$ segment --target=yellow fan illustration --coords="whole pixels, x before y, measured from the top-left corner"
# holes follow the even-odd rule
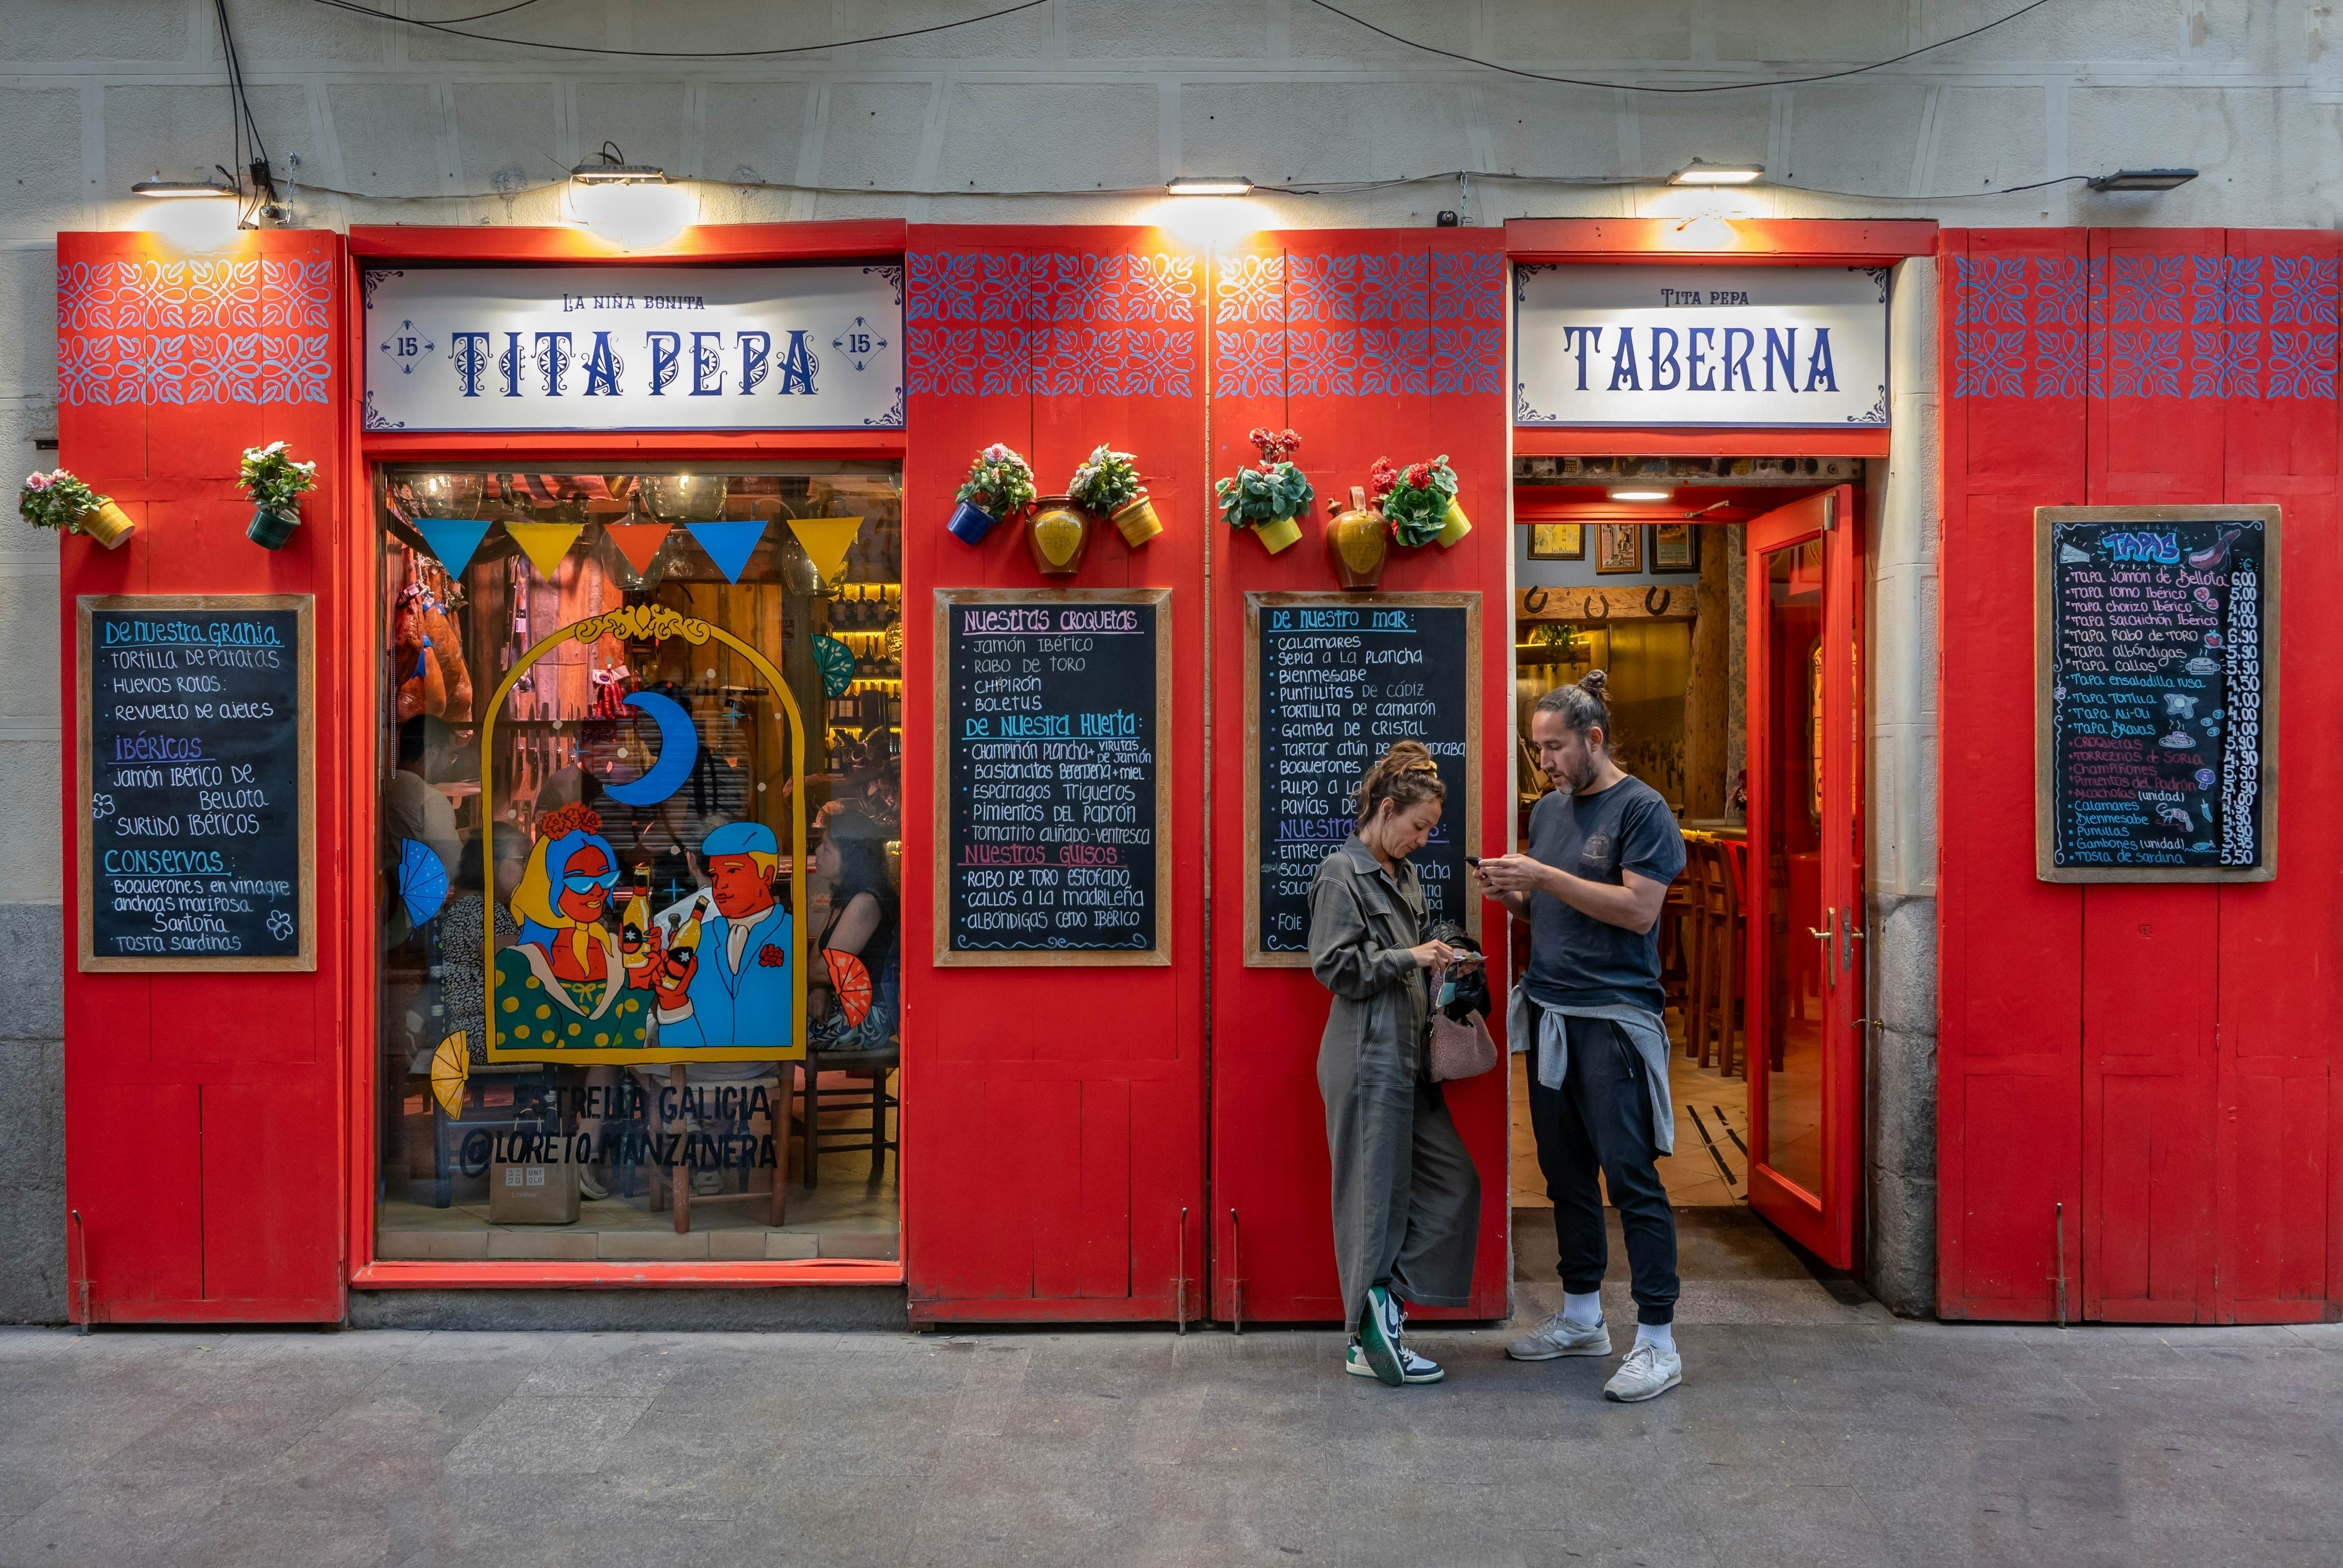
[[[435,1097],[445,1113],[452,1120],[460,1116],[464,1091],[468,1075],[468,1031],[458,1030],[446,1037],[435,1050],[431,1068],[431,1084]]]

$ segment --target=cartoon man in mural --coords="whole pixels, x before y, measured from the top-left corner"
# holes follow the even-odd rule
[[[659,1042],[661,1049],[766,1047],[786,1050],[791,1042],[793,925],[773,886],[779,868],[779,840],[771,829],[753,821],[734,821],[713,829],[700,846],[710,885],[685,906],[669,912],[673,936],[658,963]],[[693,1069],[697,1077],[720,1076],[718,1067],[751,1078],[770,1068],[767,1063],[714,1063]]]
[[[603,923],[620,874],[616,852],[601,833],[601,817],[589,808],[571,803],[548,813],[538,822],[538,836],[508,908],[521,930],[518,943],[497,953],[497,1020],[500,1049],[536,1051],[639,1050],[655,1005],[683,999],[684,981],[658,960],[663,935],[648,932],[653,961],[628,966],[618,938]]]

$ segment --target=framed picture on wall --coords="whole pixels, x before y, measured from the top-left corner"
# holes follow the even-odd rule
[[[1533,559],[1584,560],[1585,553],[1584,525],[1576,523],[1530,523],[1529,558]]]
[[[1654,529],[1652,569],[1656,572],[1695,571],[1699,570],[1699,533],[1689,522],[1656,523]]]
[[[1638,523],[1602,523],[1597,525],[1595,571],[1599,574],[1639,573],[1643,570],[1643,536],[1644,525]]]

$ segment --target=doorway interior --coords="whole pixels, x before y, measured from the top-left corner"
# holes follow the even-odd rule
[[[1827,1263],[1842,1268],[1857,1174],[1831,1157],[1850,1132],[1860,1050],[1827,1057],[1834,1006],[1853,1000],[1861,968],[1839,963],[1837,949],[1855,938],[1858,895],[1839,891],[1861,845],[1858,574],[1824,543],[1842,528],[1859,533],[1861,457],[1654,457],[1630,456],[1518,458],[1515,476],[1516,804],[1524,842],[1529,811],[1550,787],[1525,740],[1537,698],[1598,668],[1608,671],[1616,760],[1668,800],[1687,837],[1688,864],[1662,917],[1676,1138],[1659,1171],[1692,1226],[1745,1220],[1755,1187],[1759,1211]],[[1550,1208],[1526,1112],[1528,1057],[1513,1058],[1512,1203],[1534,1233]],[[1514,922],[1515,969],[1526,962],[1526,925]]]

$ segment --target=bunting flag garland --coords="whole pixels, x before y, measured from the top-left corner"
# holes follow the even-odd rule
[[[605,530],[613,543],[639,576],[647,574],[671,526],[664,523],[623,523],[604,525]]]
[[[508,533],[520,547],[538,573],[548,580],[553,578],[561,561],[584,528],[583,523],[525,523],[507,521],[504,526]]]
[[[488,519],[416,518],[411,523],[451,576],[460,576],[491,525]]]
[[[864,520],[861,517],[838,518],[791,518],[789,525],[821,577],[825,588],[835,587],[843,577],[846,557]]]
[[[762,519],[695,523],[685,525],[729,582],[737,582],[766,530],[767,523]]]

